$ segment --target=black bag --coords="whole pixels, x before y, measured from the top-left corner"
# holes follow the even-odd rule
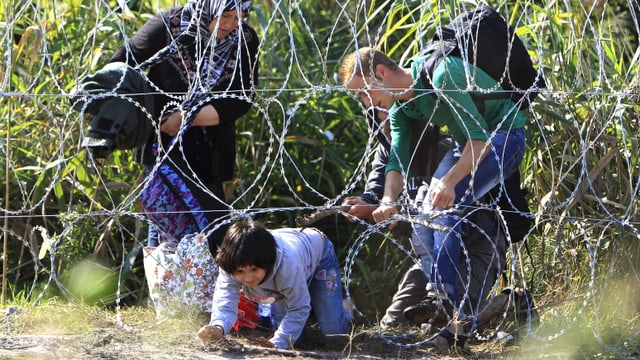
[[[91,119],[81,146],[91,152],[95,159],[105,159],[116,149],[134,149],[145,144],[153,132],[154,126],[151,120],[156,118],[154,102],[153,89],[149,86],[145,75],[139,70],[135,69],[124,63],[114,62],[106,65],[95,73],[82,78],[75,87],[71,90],[69,99],[74,110],[90,115]]]
[[[541,73],[537,72],[524,45],[511,26],[507,24],[501,15],[489,6],[484,6],[471,11],[466,12],[454,18],[448,26],[443,26],[438,28],[434,37],[426,46],[422,53],[427,54],[431,52],[431,56],[424,61],[421,71],[421,77],[428,88],[432,88],[430,79],[434,69],[445,56],[457,56],[480,68],[500,83],[504,91],[485,94],[473,94],[474,98],[484,100],[504,98],[511,98],[522,109],[526,109],[542,89],[546,87],[546,83]]]

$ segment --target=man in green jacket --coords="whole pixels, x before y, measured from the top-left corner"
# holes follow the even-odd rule
[[[435,68],[430,80],[431,84],[425,84],[420,75],[426,57],[416,58],[409,68],[403,68],[379,50],[364,47],[348,55],[340,66],[339,79],[366,107],[388,111],[391,130],[391,146],[390,157],[386,167],[384,192],[379,207],[371,214],[375,222],[386,222],[397,213],[396,202],[404,188],[404,178],[411,162],[410,136],[412,122],[425,120],[446,129],[459,146],[447,152],[434,173],[422,210],[423,216],[433,220],[440,230],[429,229],[433,242],[434,261],[426,291],[451,303],[457,310],[454,319],[463,320],[467,317],[462,310],[462,303],[455,285],[460,274],[459,262],[462,245],[460,226],[460,213],[470,205],[508,177],[517,172],[525,150],[525,125],[528,118],[511,99],[504,98],[487,100],[479,107],[472,94],[503,90],[498,82],[482,70],[455,56],[445,57]],[[463,329],[454,327],[441,334],[451,344],[464,342]]]

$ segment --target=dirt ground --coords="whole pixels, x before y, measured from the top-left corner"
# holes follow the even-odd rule
[[[188,318],[157,321],[153,310],[146,308],[125,309],[114,313],[99,309],[57,304],[51,304],[23,310],[3,318],[0,324],[0,359],[249,359],[295,358],[300,359],[416,359],[514,358],[509,350],[490,343],[472,345],[472,351],[455,354],[440,354],[418,344],[429,336],[419,329],[406,329],[398,333],[401,337],[382,336],[373,329],[359,325],[351,335],[337,341],[328,343],[321,339],[313,327],[308,328],[294,350],[279,350],[262,348],[255,345],[254,339],[261,336],[268,336],[268,332],[258,329],[252,330],[244,328],[237,332],[233,332],[220,341],[212,344],[203,344],[196,336],[197,330],[209,320],[203,315]]]
[[[241,334],[234,334],[214,344],[204,345],[190,334],[170,332],[164,336],[153,338],[148,337],[136,330],[112,329],[97,329],[85,334],[53,335],[20,335],[0,336],[0,358],[23,359],[240,359],[262,359],[285,358],[308,359],[419,359],[511,358],[511,356],[485,353],[438,354],[424,348],[404,348],[389,344],[378,338],[361,335],[354,338],[348,343],[341,346],[318,343],[301,344],[296,350],[278,350],[261,348],[252,344],[251,339],[255,334],[249,334],[246,330]]]
[[[492,338],[483,342],[471,338],[469,348],[455,353],[439,353],[424,345],[424,341],[430,337],[430,333],[417,327],[397,329],[395,333],[380,333],[362,314],[350,336],[328,343],[320,337],[312,323],[293,350],[281,350],[267,349],[257,346],[256,338],[271,335],[263,330],[242,329],[237,332],[232,332],[216,343],[204,344],[196,336],[198,330],[210,320],[208,314],[192,314],[178,318],[158,320],[154,308],[147,306],[128,306],[116,307],[92,306],[52,299],[39,301],[34,305],[0,308],[0,359],[252,359],[448,359],[614,359],[619,360],[640,359],[640,312],[635,310],[616,317],[603,310],[597,323],[587,316],[568,318],[551,306],[539,306],[540,321],[533,334],[505,343]]]

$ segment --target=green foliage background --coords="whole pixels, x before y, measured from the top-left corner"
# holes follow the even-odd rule
[[[616,328],[609,320],[627,320],[627,328],[638,329],[640,304],[638,221],[638,125],[639,97],[638,2],[618,1],[490,1],[515,26],[550,86],[533,108],[528,133],[528,150],[521,168],[537,224],[524,245],[512,246],[508,284],[533,288],[539,305],[547,306],[548,334],[556,334],[563,324],[576,323],[576,313],[595,329],[596,339],[618,346],[627,336],[605,341],[601,330]],[[0,8],[1,43],[0,82],[0,163],[2,226],[6,251],[5,270],[10,290],[2,300],[18,295],[30,303],[51,295],[77,296],[105,305],[114,304],[113,292],[79,295],[60,281],[88,257],[112,274],[97,279],[110,289],[120,284],[119,303],[140,305],[146,297],[140,250],[147,230],[144,216],[136,202],[142,172],[128,151],[114,153],[102,166],[92,162],[79,147],[85,125],[72,109],[66,95],[79,79],[103,66],[115,49],[154,13],[177,2],[169,1],[129,1],[124,11],[115,2],[69,0],[52,2],[8,0]],[[335,76],[340,59],[357,44],[379,47],[401,62],[407,61],[433,33],[435,26],[476,5],[469,1],[355,1],[340,3],[330,0],[273,2],[256,0],[248,21],[262,38],[259,93],[254,110],[238,121],[237,177],[226,188],[235,209],[254,210],[271,209],[259,216],[271,226],[295,226],[294,218],[314,208],[339,204],[345,196],[361,192],[368,169],[369,137],[361,106],[337,84]],[[354,293],[371,319],[380,316],[409,262],[404,254],[383,238],[372,237],[357,256],[351,276]],[[366,227],[332,216],[317,225],[334,240],[341,259]],[[628,289],[615,298],[619,306],[611,306],[611,290],[627,283]]]

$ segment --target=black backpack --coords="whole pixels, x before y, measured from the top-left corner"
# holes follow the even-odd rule
[[[433,39],[427,44],[421,54],[431,54],[423,63],[421,71],[421,77],[427,88],[432,88],[431,81],[433,71],[445,56],[457,56],[480,68],[500,83],[504,91],[484,94],[473,94],[474,100],[484,100],[504,98],[510,98],[522,109],[526,109],[542,89],[546,87],[546,83],[541,73],[537,72],[524,45],[511,26],[507,24],[501,15],[489,6],[484,6],[471,11],[463,13],[453,19],[448,26],[442,26],[437,29]]]

